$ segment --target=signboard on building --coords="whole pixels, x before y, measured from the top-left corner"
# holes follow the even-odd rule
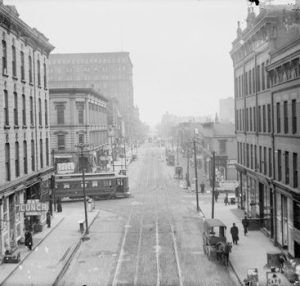
[[[75,167],[73,162],[69,162],[67,163],[58,163],[57,166],[57,174],[67,174],[74,173],[74,171]]]
[[[25,204],[20,204],[20,212],[25,212],[26,216],[31,216],[40,215],[43,213],[41,212],[46,212],[48,209],[48,203],[43,203],[38,200],[27,200],[27,203]]]

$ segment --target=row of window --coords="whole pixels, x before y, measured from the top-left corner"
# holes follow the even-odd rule
[[[238,142],[238,163],[239,163],[247,167],[270,177],[274,177],[273,170],[273,155],[272,148],[268,148],[263,146],[258,146],[254,144],[242,143]],[[298,186],[298,153],[279,150],[275,151],[277,158],[277,180],[282,182],[295,188],[299,187]],[[284,162],[284,173],[285,177],[283,180],[282,175],[283,171],[282,166],[282,162]],[[292,164],[292,183],[291,181],[290,164]]]
[[[10,143],[6,143],[5,146],[5,175],[6,181],[11,181],[11,148]],[[17,140],[14,144],[14,149],[15,153],[14,154],[15,176],[16,178],[20,176],[20,167],[22,163],[20,161],[20,144]],[[24,174],[28,174],[28,155],[27,142],[25,139],[23,142],[23,172]],[[36,168],[35,163],[35,144],[34,140],[31,140],[30,145],[31,171],[35,171]],[[43,157],[44,159],[43,148],[43,139],[40,139],[40,144],[39,148],[40,152],[40,168],[44,168],[44,162]],[[46,162],[46,166],[49,166],[49,141],[47,137],[45,142],[46,146],[45,154]]]
[[[119,63],[124,62],[124,63],[128,61],[128,58],[126,57],[121,57],[103,58],[99,58],[95,57],[87,59],[86,58],[68,59],[64,58],[60,59],[55,59],[55,56],[54,56],[50,58],[51,64],[76,64],[83,63],[81,64],[94,63]]]
[[[254,94],[257,92],[263,91],[269,88],[270,88],[270,81],[265,67],[268,65],[269,61],[268,59],[267,61],[260,64],[239,76],[235,78],[235,97],[241,97]]]
[[[90,119],[90,124],[94,124],[105,123],[107,115],[104,108],[98,105],[90,103],[89,105]],[[57,124],[65,124],[65,114],[64,109],[65,111],[65,105],[63,104],[58,104],[56,105],[57,115]],[[77,109],[78,115],[78,124],[84,124],[84,109],[85,108],[81,107]]]
[[[272,131],[272,115],[271,104],[267,104],[265,105],[259,105],[258,108],[254,107],[251,107],[243,109],[236,109],[236,131],[243,131],[271,133]],[[284,101],[283,103],[279,102],[276,103],[276,132],[279,133],[284,132],[284,134],[292,133],[293,134],[297,133],[297,103],[295,99],[290,102]],[[289,103],[291,106],[289,109]],[[282,127],[282,122],[283,124],[283,130]]]
[[[26,98],[25,94],[22,94],[21,100],[22,110],[22,127],[26,127],[28,122],[29,124],[30,122],[30,126],[34,126],[34,106],[33,97],[31,96],[29,97],[29,123],[28,120],[27,119]],[[14,91],[13,96],[14,103],[13,108],[13,113],[14,117],[13,122],[15,127],[19,127],[19,100],[18,93]],[[6,128],[10,126],[9,109],[9,98],[8,91],[4,89],[4,124]],[[42,101],[40,97],[38,100],[38,121],[40,127],[44,126],[43,125],[42,114]],[[44,103],[44,118],[45,126],[48,126],[48,103],[47,99],[45,99],[43,105]]]
[[[2,71],[3,75],[8,76],[8,67],[7,44],[5,40],[2,40]],[[18,77],[17,64],[18,64],[17,53],[15,45],[13,44],[11,48],[12,54],[11,62],[12,64],[12,75],[13,79]],[[26,71],[25,62],[25,58],[24,53],[21,49],[19,58],[20,64],[20,75],[21,81],[25,82],[25,69]],[[28,57],[28,80],[30,84],[33,84],[33,64],[32,57],[30,54]],[[40,59],[37,59],[37,83],[40,88],[41,86],[41,76],[42,78],[41,71],[41,64]],[[46,90],[47,86],[47,67],[45,61],[43,64],[43,81],[44,87]]]

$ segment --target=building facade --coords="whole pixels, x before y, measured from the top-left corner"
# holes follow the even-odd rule
[[[25,203],[38,204],[46,201],[48,206],[50,182],[53,170],[50,154],[49,94],[48,89],[48,60],[49,54],[54,47],[50,44],[45,36],[35,29],[30,27],[20,19],[16,7],[4,5],[1,0],[0,5],[0,24],[1,46],[0,51],[2,59],[1,66],[1,76],[0,87],[2,99],[0,103],[1,114],[0,119],[0,125],[2,129],[0,133],[1,157],[2,171],[0,175],[0,255],[9,249],[17,248],[17,243],[24,235],[24,229],[37,231],[45,221],[45,212],[24,212]]]
[[[80,161],[80,145],[85,145],[85,155],[88,159],[86,167],[88,171],[95,171],[97,167],[102,168],[106,168],[107,162],[106,154],[108,150],[108,127],[107,100],[104,96],[90,88],[58,88],[56,89],[50,89],[50,111],[51,133],[51,147],[54,153],[54,159],[58,173],[65,172],[78,172],[81,170]],[[65,169],[66,165],[60,165],[63,163],[74,163],[68,165],[70,169]]]
[[[233,43],[231,54],[234,65],[235,91],[235,118],[238,158],[237,168],[239,176],[240,189],[240,207],[245,209],[246,213],[251,217],[258,220],[260,228],[277,244],[288,251],[292,257],[300,257],[299,238],[299,196],[300,191],[298,183],[299,177],[298,170],[299,162],[299,101],[300,97],[299,88],[299,43],[294,39],[299,39],[299,25],[297,20],[300,16],[299,11],[291,5],[265,5],[257,16],[250,8],[248,15],[247,28],[243,31],[238,27],[237,37]]]
[[[76,87],[93,88],[102,94],[108,99],[116,99],[118,104],[117,106],[125,123],[125,128],[126,136],[132,136],[133,117],[134,105],[132,74],[132,63],[128,52],[114,52],[110,53],[89,53],[67,54],[52,54],[50,57],[50,84],[51,88],[71,88]]]

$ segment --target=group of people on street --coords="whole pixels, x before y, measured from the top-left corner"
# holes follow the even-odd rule
[[[230,230],[230,231],[232,238],[233,244],[236,244],[237,246],[239,239],[239,230],[235,223],[233,223],[233,225]],[[246,215],[242,220],[242,223],[244,231],[244,235],[246,236],[248,232],[249,221]]]

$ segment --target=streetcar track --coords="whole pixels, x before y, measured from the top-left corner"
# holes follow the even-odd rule
[[[125,230],[122,243],[120,252],[119,256],[115,273],[112,284],[114,286],[116,286],[118,281],[117,278],[119,274],[121,267],[122,262],[124,253],[124,248],[127,235],[128,231],[129,228],[124,226]],[[133,210],[132,208],[129,216],[125,225],[129,225],[132,215]]]
[[[134,282],[134,286],[138,285],[137,284],[139,269],[140,254],[142,237],[143,229],[143,224],[144,214],[141,219],[139,234],[138,248],[137,251],[136,265],[135,272]]]

